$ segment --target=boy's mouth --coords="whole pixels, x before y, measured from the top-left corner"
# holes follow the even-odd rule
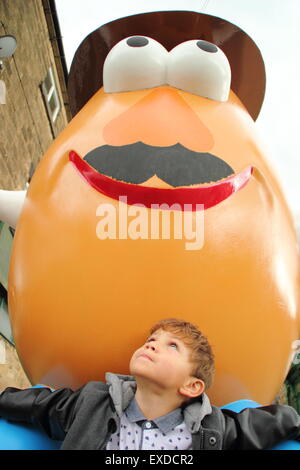
[[[145,353],[143,353],[139,355],[138,358],[144,358],[153,362],[152,358],[147,354]]]
[[[144,186],[138,184],[128,183],[114,179],[101,173],[91,166],[74,151],[69,151],[69,159],[85,180],[95,189],[106,196],[119,201],[125,197],[127,204],[131,205],[136,204],[143,205],[148,208],[156,208],[161,206],[165,209],[178,210],[186,210],[193,211],[207,209],[220,203],[236,192],[243,188],[249,181],[253,172],[253,167],[250,165],[237,174],[233,174],[219,181],[195,187],[160,188],[156,187]]]

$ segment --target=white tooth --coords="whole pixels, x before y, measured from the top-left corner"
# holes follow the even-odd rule
[[[6,223],[15,229],[21,212],[26,195],[27,191],[25,190],[14,191],[4,190],[0,190],[0,220]]]

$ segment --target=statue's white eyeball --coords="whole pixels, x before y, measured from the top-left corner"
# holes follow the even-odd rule
[[[121,41],[112,48],[106,58],[103,69],[103,83],[104,91],[108,93],[127,91],[150,88],[166,84],[166,80],[168,52],[160,43],[148,37],[142,36],[132,36]]]
[[[204,97],[220,101],[226,101],[229,95],[231,79],[231,71],[229,62],[225,54],[215,45],[209,42],[202,40],[190,40],[178,45],[169,52],[167,75],[167,80],[168,84],[176,88]]]
[[[204,97],[219,101],[226,101],[229,95],[231,79],[231,71],[229,62],[225,54],[215,44],[202,40],[192,40],[179,44],[169,52],[158,42],[151,38],[144,36],[131,36],[117,43],[111,50],[106,58],[103,69],[103,84],[105,92],[110,93],[128,91],[151,88],[163,85],[170,85],[176,88]]]

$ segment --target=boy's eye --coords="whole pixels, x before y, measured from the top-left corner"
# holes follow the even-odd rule
[[[172,342],[171,344],[170,342],[170,346],[176,349],[178,348],[177,344]]]

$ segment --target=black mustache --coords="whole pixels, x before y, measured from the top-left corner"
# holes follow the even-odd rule
[[[140,184],[155,175],[174,187],[214,182],[233,174],[234,170],[222,159],[209,153],[195,152],[190,150],[178,143],[176,145],[164,147],[151,146],[138,141],[137,143],[121,146],[115,146],[105,145],[94,149],[87,154],[84,158],[91,166],[99,172],[120,181],[136,184]]]

